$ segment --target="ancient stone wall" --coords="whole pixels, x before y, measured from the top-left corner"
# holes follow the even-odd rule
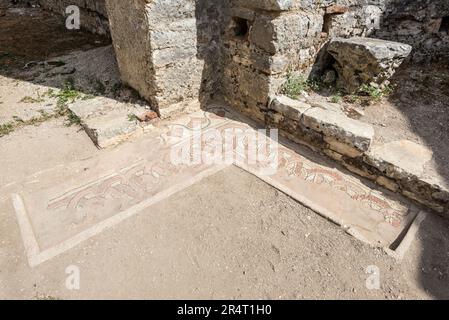
[[[157,0],[153,1],[137,0],[129,2],[112,0],[106,0],[114,45],[123,81],[138,90],[141,95],[149,100],[162,117],[171,116],[184,110],[190,108],[190,102],[204,101],[211,93],[219,90],[218,82],[221,73],[219,56],[221,49],[220,36],[222,24],[220,17],[223,11],[221,7],[221,1],[193,0]]]
[[[414,56],[424,55],[430,59],[441,54],[448,54],[445,49],[448,24],[445,0],[421,1],[420,5],[403,0],[220,0],[160,0],[150,1],[140,0],[126,1],[106,0],[110,18],[114,42],[124,82],[138,90],[143,97],[147,98],[162,115],[184,110],[191,101],[204,101],[208,96],[221,94],[227,102],[256,119],[264,122],[270,98],[279,91],[289,74],[299,73],[306,77],[318,77],[335,62],[326,49],[329,40],[336,37],[377,37],[405,42],[414,46]]]

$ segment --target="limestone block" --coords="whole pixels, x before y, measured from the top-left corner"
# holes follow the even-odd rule
[[[369,153],[369,155],[372,164],[381,171],[391,172],[395,172],[397,177],[404,177],[410,175],[420,177],[423,173],[424,169],[424,165],[432,159],[433,153],[431,150],[423,146],[408,140],[400,140],[374,147]]]
[[[68,107],[71,112],[80,119],[81,124],[84,128],[86,132],[95,144],[100,148],[106,148],[120,143],[132,136],[137,136],[143,133],[152,127],[152,123],[140,123],[129,116],[131,115],[138,116],[148,113],[148,110],[141,106],[133,104],[122,103],[115,100],[103,97],[95,97],[94,99],[80,100],[71,103]]]
[[[323,23],[323,15],[304,12],[293,12],[295,13],[282,14],[274,18],[270,15],[261,16],[256,19],[252,27],[250,35],[250,42],[256,46],[272,54],[280,53],[297,49],[298,48],[306,48],[313,44],[314,40],[320,35]]]
[[[81,19],[81,28],[97,34],[108,36],[109,34],[109,26],[107,14],[105,6],[105,0],[41,0],[37,1],[42,8],[54,11],[65,16],[66,12],[66,8],[71,5],[75,5],[80,9]]]
[[[368,124],[346,117],[344,114],[318,108],[311,108],[303,116],[303,125],[321,133],[326,137],[331,138],[338,142],[345,144],[359,151],[359,153],[365,152],[370,148],[374,135],[374,130],[372,126]],[[340,145],[335,151],[342,153],[346,153]],[[356,156],[349,152],[348,156]]]
[[[169,116],[163,109],[173,111],[174,106],[181,106],[180,102],[199,101],[203,93],[202,89],[214,80],[209,79],[216,76],[211,70],[215,66],[207,66],[214,58],[215,51],[211,49],[213,42],[213,32],[219,33],[208,22],[210,10],[211,3],[192,0],[162,0],[148,1],[144,0],[126,1],[106,0],[107,9],[111,24],[113,42],[123,82],[136,89],[145,99],[151,102],[153,108],[163,115]]]

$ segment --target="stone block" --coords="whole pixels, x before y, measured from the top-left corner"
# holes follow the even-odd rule
[[[409,55],[411,53],[412,47],[406,44],[377,39],[356,37],[348,39],[338,38],[331,41],[327,49],[330,54],[335,58],[336,62],[334,66],[339,75],[338,86],[349,93],[353,93],[359,90],[362,85],[367,85],[371,84],[379,86],[384,86],[394,74],[396,70]]]
[[[305,126],[323,134],[326,138],[332,138],[339,142],[349,146],[357,150],[361,153],[366,152],[370,148],[374,135],[374,130],[372,126],[368,124],[349,118],[341,113],[320,109],[322,108],[313,108],[306,111],[303,116],[303,123]],[[337,152],[342,153],[341,147]]]
[[[374,147],[370,150],[369,155],[372,164],[381,171],[386,172],[394,171],[397,178],[405,177],[410,175],[420,177],[423,173],[425,164],[432,160],[433,152],[424,146],[418,144],[407,140],[401,140],[388,143]]]

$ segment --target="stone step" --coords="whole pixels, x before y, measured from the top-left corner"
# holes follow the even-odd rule
[[[430,177],[425,174],[424,168],[432,159],[433,153],[429,148],[408,140],[401,140],[387,143],[372,147],[363,157],[363,164],[364,174],[373,175],[377,183],[392,191],[401,193],[406,196],[438,212],[442,213],[447,212],[449,203],[449,187],[445,180],[436,173]]]
[[[97,147],[101,148],[105,148],[117,145],[132,137],[141,135],[154,127],[153,122],[140,121],[138,117],[141,117],[150,111],[145,107],[137,104],[125,103],[104,97],[96,97],[92,99],[82,100],[75,101],[68,106],[69,110],[80,120],[80,123]]]
[[[310,104],[291,99],[285,96],[278,96],[273,101],[270,108],[277,113],[277,118],[275,115],[275,121],[282,126],[282,122],[293,122],[298,132],[308,132],[312,131],[316,141],[309,141],[313,144],[317,144],[324,149],[328,149],[350,157],[355,157],[360,155],[368,150],[374,136],[374,130],[371,125],[349,118],[342,112],[338,112],[333,105],[316,103]]]
[[[233,164],[256,176],[344,228],[346,232],[375,247],[396,250],[395,244],[400,241],[415,219],[419,211],[414,205],[386,190],[380,191],[372,184],[364,182],[309,151],[283,139],[277,145],[277,169],[267,171],[266,160],[254,161],[243,156],[236,143],[232,145],[233,163],[223,163],[179,164],[172,151],[189,145],[193,136],[197,136],[196,124],[202,124],[203,132],[200,138],[210,142],[210,137],[225,137],[231,130],[256,135],[257,131],[247,119],[223,106],[215,106],[208,111],[202,111],[174,120],[171,124],[157,127],[143,139],[120,145],[116,149],[81,160],[36,173],[22,181],[6,187],[0,187],[0,194],[11,194],[21,230],[30,265],[34,267],[61,254],[107,229],[115,226],[154,204]]]

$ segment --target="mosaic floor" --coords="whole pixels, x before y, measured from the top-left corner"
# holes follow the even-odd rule
[[[223,143],[221,148],[232,154],[233,161],[208,161],[176,162],[174,156],[195,138],[199,138],[202,150],[216,150],[216,145],[209,145],[218,136],[225,137],[227,132],[256,132],[256,128],[244,118],[218,105],[212,105],[205,111],[200,111],[168,124],[160,123],[155,130],[140,140],[123,144],[115,149],[96,157],[54,168],[49,171],[36,174],[9,190],[14,205],[30,265],[36,266],[76,246],[82,242],[134,215],[162,200],[231,165],[235,165],[251,173],[341,226],[354,236],[377,247],[389,248],[400,239],[418,214],[418,210],[403,202],[390,193],[386,193],[330,164],[298,149],[298,147],[282,140],[277,144],[270,138],[266,139],[267,144],[277,147],[275,157],[262,157],[254,161],[248,156],[251,145],[255,145],[258,153],[262,147],[260,143],[252,144],[246,140],[242,145],[235,141],[230,144]],[[189,154],[188,159],[192,160],[195,155]]]

